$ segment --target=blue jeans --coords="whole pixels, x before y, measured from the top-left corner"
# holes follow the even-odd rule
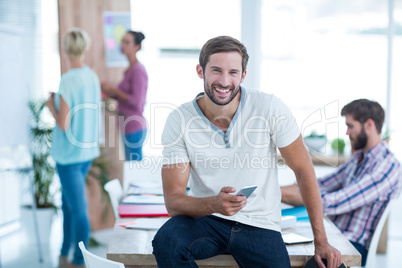
[[[174,216],[160,228],[152,242],[153,250],[158,266],[162,268],[167,267],[198,267],[194,260],[206,259],[221,254],[231,254],[240,267],[249,267],[284,268],[291,267],[288,254],[280,232],[254,227],[247,225],[213,216],[208,216],[197,218],[193,218],[186,216]]]
[[[67,165],[56,164],[57,171],[59,176],[62,188],[62,201],[63,223],[63,241],[61,251],[61,255],[68,256],[69,250],[73,245],[74,253],[72,263],[76,265],[80,265],[84,264],[84,259],[78,244],[82,240],[87,248],[90,231],[89,217],[87,211],[87,204],[85,183],[86,177],[89,171],[92,161],[87,162]]]
[[[351,242],[353,245],[359,252],[362,256],[362,259],[361,266],[365,266],[366,262],[367,256],[368,251],[365,248],[365,247],[358,243],[354,242],[351,241]]]
[[[125,157],[127,161],[138,161],[142,160],[142,147],[146,138],[147,130],[148,129],[142,129],[142,130],[129,134],[124,135],[124,140],[123,140],[125,151]]]

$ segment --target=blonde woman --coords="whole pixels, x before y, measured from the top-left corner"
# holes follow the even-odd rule
[[[64,36],[63,48],[70,64],[70,69],[62,75],[58,93],[50,95],[47,105],[55,119],[56,125],[53,131],[52,142],[52,156],[55,161],[62,188],[63,236],[63,241],[59,263],[59,268],[70,267],[84,267],[84,260],[78,245],[78,241],[83,241],[87,247],[90,229],[85,190],[85,180],[93,159],[99,156],[98,136],[99,106],[101,100],[100,95],[101,90],[99,79],[93,70],[84,64],[84,54],[90,44],[90,38],[86,32],[78,28],[73,28]],[[71,248],[75,248],[72,261],[70,264],[67,257]]]

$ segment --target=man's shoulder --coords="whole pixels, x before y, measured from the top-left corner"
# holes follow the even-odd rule
[[[250,101],[254,103],[266,106],[267,104],[268,103],[272,105],[277,105],[284,104],[284,102],[278,97],[274,94],[267,93],[259,90],[243,88],[245,91],[245,96],[247,101]]]
[[[386,154],[384,154],[384,159],[385,159],[391,163],[392,163],[397,166],[400,166],[400,163],[396,156],[387,148]]]
[[[384,141],[383,141],[374,147],[372,153],[374,157],[376,162],[385,161],[387,161],[391,163],[395,163],[399,165],[400,165],[399,161],[389,148],[387,143]]]
[[[275,95],[264,92],[258,90],[246,88],[242,88],[245,92],[246,99],[256,101],[263,101],[277,99],[277,98]]]
[[[245,89],[245,98],[246,106],[245,104],[246,109],[249,109],[256,112],[266,111],[267,114],[274,113],[274,114],[278,113],[282,113],[289,109],[285,103],[279,98],[275,95],[260,91],[251,89]]]

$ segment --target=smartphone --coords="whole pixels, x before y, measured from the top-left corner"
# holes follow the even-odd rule
[[[257,187],[257,185],[250,185],[252,186],[247,186],[243,188],[236,193],[237,196],[245,196],[247,198],[252,194]]]

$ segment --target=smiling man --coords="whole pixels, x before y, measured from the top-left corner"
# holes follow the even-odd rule
[[[341,263],[341,255],[337,250],[328,244],[324,228],[321,201],[318,187],[309,155],[304,146],[299,129],[289,109],[275,96],[247,89],[240,86],[246,76],[246,69],[249,56],[244,45],[237,40],[226,35],[210,39],[202,48],[196,70],[198,75],[204,82],[204,92],[199,94],[193,101],[183,104],[169,115],[162,137],[164,162],[162,174],[165,201],[168,212],[172,217],[157,233],[152,243],[158,267],[197,267],[195,260],[208,258],[220,254],[231,254],[240,267],[264,267],[283,268],[290,267],[289,257],[280,232],[281,211],[280,206],[281,198],[277,170],[277,147],[296,175],[310,217],[315,238],[315,257],[321,267],[325,267],[321,259],[326,259],[330,268],[338,267]],[[257,189],[247,198],[233,193],[248,185],[257,185]],[[186,186],[190,185],[190,193],[186,195]]]
[[[341,115],[345,117],[345,122],[347,126],[347,134],[350,139],[353,149],[357,151],[348,162],[340,166],[335,173],[318,180],[321,193],[324,213],[332,220],[362,255],[362,266],[365,265],[368,249],[377,223],[390,200],[398,195],[402,184],[401,179],[402,175],[399,162],[389,150],[385,141],[381,140],[381,131],[384,120],[384,109],[376,102],[364,99],[359,99],[348,104],[341,110]],[[288,186],[282,187],[282,202],[297,206],[304,205],[297,185]]]

